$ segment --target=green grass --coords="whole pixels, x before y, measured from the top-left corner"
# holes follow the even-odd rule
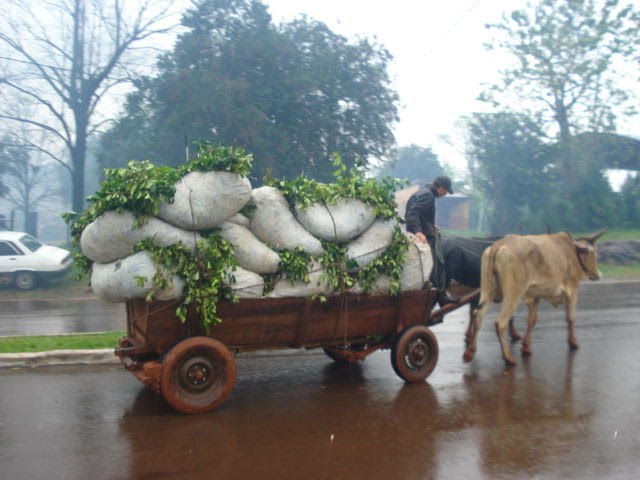
[[[599,264],[599,268],[604,277],[617,278],[636,278],[640,277],[640,263],[636,263],[627,265],[615,265]]]
[[[123,331],[116,331],[112,332],[107,332],[91,334],[82,334],[39,336],[18,336],[0,337],[0,353],[15,353],[38,352],[56,350],[67,350],[96,349],[115,348],[118,344],[118,339],[127,333]]]
[[[640,230],[612,230],[606,232],[600,239],[599,241],[615,241],[636,240],[640,240]]]

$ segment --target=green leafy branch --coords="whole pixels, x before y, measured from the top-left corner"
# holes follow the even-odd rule
[[[204,328],[208,329],[212,326],[221,322],[217,314],[217,303],[222,300],[238,301],[236,297],[228,283],[234,281],[232,273],[236,266],[232,245],[217,234],[213,234],[197,243],[197,253],[193,253],[183,244],[175,244],[168,247],[161,247],[155,244],[152,239],[146,239],[136,244],[136,251],[147,250],[155,263],[159,268],[152,281],[153,289],[146,301],[152,301],[157,292],[167,287],[173,275],[179,275],[184,281],[184,295],[176,311],[176,315],[182,322],[186,322],[188,309],[192,308],[199,317]],[[163,276],[162,271],[168,272]]]
[[[340,198],[349,198],[358,199],[375,208],[376,214],[379,218],[388,219],[393,218],[401,220],[396,211],[394,192],[405,183],[386,176],[381,181],[374,178],[366,178],[362,172],[356,168],[347,168],[339,155],[334,153],[333,165],[337,168],[333,173],[336,182],[329,184],[325,184],[309,178],[301,176],[289,181],[266,176],[264,180],[265,184],[279,189],[290,203],[305,208],[314,203],[320,203],[328,205],[336,204]]]
[[[400,278],[403,270],[403,266],[410,242],[399,227],[395,228],[391,244],[380,256],[358,271],[356,277],[357,281],[363,288],[364,292],[370,292],[381,275],[388,275],[391,279],[390,293],[395,295],[400,292]]]
[[[196,157],[178,168],[154,165],[148,160],[138,162],[130,161],[125,168],[109,169],[104,170],[104,180],[100,190],[88,197],[88,208],[80,214],[73,212],[63,213],[62,218],[71,226],[71,240],[74,252],[74,266],[79,277],[90,271],[92,262],[79,251],[79,241],[83,230],[100,216],[108,211],[124,212],[129,210],[136,218],[136,226],[143,225],[149,217],[157,215],[160,204],[164,202],[172,203],[175,193],[176,183],[185,175],[193,171],[226,171],[246,176],[250,173],[252,159],[251,155],[246,155],[241,148],[217,145],[213,146],[205,142],[196,142]]]

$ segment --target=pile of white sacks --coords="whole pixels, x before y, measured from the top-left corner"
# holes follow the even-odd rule
[[[357,199],[343,199],[334,205],[314,204],[305,209],[291,207],[279,190],[268,186],[253,189],[246,177],[226,172],[190,172],[177,184],[174,202],[161,204],[157,215],[138,227],[133,213],[106,212],[85,228],[80,239],[81,252],[93,261],[91,285],[96,294],[106,301],[121,302],[136,298],[145,298],[153,289],[152,278],[161,267],[155,265],[149,253],[145,251],[134,253],[134,247],[139,241],[151,238],[156,245],[167,246],[181,242],[195,253],[197,241],[202,239],[199,231],[217,228],[221,236],[232,244],[238,267],[228,275],[227,282],[239,298],[302,296],[339,294],[321,280],[323,271],[319,263],[310,264],[310,283],[293,282],[283,276],[265,296],[263,274],[279,273],[279,252],[298,247],[316,257],[324,254],[320,239],[346,244],[349,258],[356,260],[361,269],[384,252],[391,243],[397,223],[393,220],[376,219],[374,208]],[[433,264],[428,245],[415,242],[413,236],[408,234],[412,241],[406,255],[400,282],[402,291],[421,289],[429,277]],[[154,295],[159,300],[179,299],[183,296],[184,281],[175,274],[169,286]],[[392,279],[382,275],[374,286],[372,293],[387,293]],[[255,206],[249,219],[239,212],[248,204]],[[349,292],[362,293],[362,288],[356,285]],[[146,279],[141,286],[138,277]]]

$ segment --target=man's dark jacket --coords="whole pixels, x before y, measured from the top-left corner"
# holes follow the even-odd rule
[[[405,215],[406,231],[413,233],[422,232],[430,242],[435,239],[435,200],[438,196],[436,188],[430,184],[427,185],[412,195],[407,202]]]

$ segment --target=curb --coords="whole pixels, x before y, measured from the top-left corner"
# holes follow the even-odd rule
[[[70,365],[96,365],[121,364],[120,360],[115,355],[113,349],[97,349],[93,350],[60,350],[43,352],[23,353],[14,353],[0,354],[0,368],[15,368]]]
[[[120,360],[114,353],[114,349],[87,349],[85,350],[61,350],[41,352],[19,353],[12,353],[0,354],[0,370],[4,368],[31,368],[53,366],[94,365],[122,365]],[[305,354],[322,354],[321,349],[274,349],[247,351],[239,353],[243,357],[285,356]]]

